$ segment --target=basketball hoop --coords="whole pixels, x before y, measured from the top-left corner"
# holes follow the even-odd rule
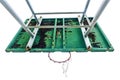
[[[64,63],[70,60],[71,58],[71,53],[69,51],[69,56],[66,60],[60,61],[59,61],[52,59],[50,55],[51,53],[48,53],[48,58],[55,63]],[[52,53],[52,54],[53,54],[54,53]]]

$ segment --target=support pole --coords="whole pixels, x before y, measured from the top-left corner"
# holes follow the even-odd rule
[[[97,12],[95,17],[93,19],[89,29],[88,30],[85,35],[85,37],[88,36],[88,35],[95,25],[98,19],[107,5],[108,4],[110,0],[104,0],[101,6]]]
[[[84,18],[85,15],[89,5],[90,1],[91,0],[87,0],[87,1],[83,14],[81,20],[81,24],[83,22]]]
[[[11,7],[5,0],[0,0],[1,3],[8,11],[18,22],[26,32],[28,32],[31,37],[33,37],[33,33],[28,29],[19,17]]]
[[[28,5],[28,6],[30,9],[37,23],[39,24],[39,22],[37,18],[31,5],[29,1],[30,0],[26,0],[26,2]]]

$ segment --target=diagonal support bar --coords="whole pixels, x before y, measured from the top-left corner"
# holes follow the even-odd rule
[[[17,22],[18,20],[18,22],[26,32],[28,32],[31,37],[33,37],[33,33],[28,29],[19,17],[11,7],[5,0],[0,0],[1,3],[8,11],[16,20]]]
[[[28,6],[30,9],[37,23],[39,24],[39,22],[37,18],[31,5],[29,1],[30,0],[26,0],[26,2],[28,5]]]
[[[85,15],[89,5],[90,1],[91,0],[87,0],[87,1],[83,14],[81,20],[81,24],[83,22],[84,18]]]
[[[93,28],[97,21],[100,16],[105,8],[109,2],[111,0],[104,0],[101,6],[97,12],[95,17],[93,19],[91,23],[90,27],[87,32],[86,31],[85,37],[88,36],[88,35]]]

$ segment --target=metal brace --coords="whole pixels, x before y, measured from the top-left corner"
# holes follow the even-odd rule
[[[30,37],[30,38],[26,46],[26,50],[30,50],[34,42],[36,36],[39,29],[40,28],[34,28],[33,33],[34,33],[34,37]],[[42,21],[42,17],[40,17],[39,21],[38,19],[39,23],[38,25],[40,25]]]

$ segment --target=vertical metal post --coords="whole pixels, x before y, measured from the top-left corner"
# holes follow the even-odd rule
[[[56,43],[55,39],[56,41],[56,29],[57,23],[57,19],[56,17],[54,27],[53,38],[52,45],[52,49],[55,48]]]
[[[1,3],[8,11],[18,22],[26,32],[28,32],[31,37],[33,37],[34,36],[32,32],[28,29],[22,21],[14,11],[8,3],[4,0],[0,0]]]
[[[65,50],[65,43],[66,45],[65,38],[65,19],[63,17],[63,47]]]
[[[39,24],[39,22],[37,18],[31,5],[29,1],[30,0],[26,0],[26,2],[28,5],[28,6],[30,9],[37,23]]]
[[[81,20],[81,24],[83,22],[84,18],[85,15],[89,5],[90,1],[91,0],[87,0],[87,1],[83,14]]]
[[[101,14],[107,5],[110,0],[104,0],[101,6],[97,12],[96,15],[93,19],[91,23],[90,27],[87,32],[86,31],[85,37],[88,36],[88,35],[93,28]]]
[[[79,28],[81,29],[83,37],[87,50],[91,50],[92,48],[89,38],[84,36],[85,35],[85,31],[86,31],[84,27]],[[80,16],[78,16],[78,21],[80,21]]]

